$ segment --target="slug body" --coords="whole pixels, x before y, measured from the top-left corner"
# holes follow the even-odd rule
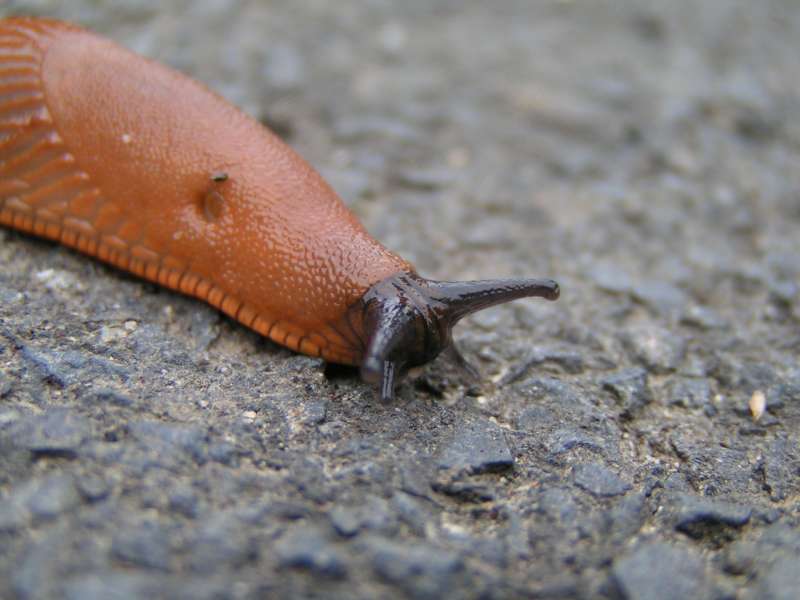
[[[495,282],[439,283],[420,278],[411,265],[374,240],[313,168],[268,130],[201,85],[176,72],[73,25],[45,19],[13,18],[0,21],[0,224],[57,241],[137,275],[205,301],[254,330],[291,349],[338,363],[360,366],[363,379],[380,384],[382,397],[391,399],[396,381],[408,368],[428,362],[451,344],[450,329],[465,313],[522,296],[558,297],[558,286],[550,280],[507,280]]]

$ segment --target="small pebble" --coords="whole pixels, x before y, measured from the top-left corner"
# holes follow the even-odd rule
[[[461,470],[465,470],[475,474],[512,468],[514,459],[508,446],[502,429],[494,423],[484,419],[476,420],[468,420],[456,426],[456,430],[450,441],[444,447],[440,455],[438,464],[440,468]]]
[[[623,480],[615,473],[603,465],[598,463],[590,463],[576,466],[573,470],[573,474],[576,485],[593,495],[599,497],[610,497],[620,495],[625,493],[631,489],[631,485]]]
[[[612,568],[612,577],[618,588],[621,597],[627,600],[673,600],[687,598],[702,600],[711,599],[711,584],[707,577],[702,559],[696,552],[687,550],[662,542],[657,542],[641,546],[614,562]]]
[[[312,572],[316,575],[338,579],[344,578],[347,574],[347,565],[334,544],[327,541],[322,533],[316,528],[303,526],[292,530],[285,535],[275,544],[274,549],[281,567],[307,570]]]
[[[764,392],[760,390],[755,390],[751,396],[748,405],[754,422],[758,422],[764,414],[766,407],[766,398]]]

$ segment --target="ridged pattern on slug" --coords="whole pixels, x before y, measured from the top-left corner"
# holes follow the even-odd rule
[[[58,241],[135,274],[206,301],[251,328],[295,350],[345,364],[360,364],[365,342],[359,323],[348,322],[347,311],[373,284],[399,272],[414,272],[411,266],[372,239],[318,174],[273,134],[211,92],[177,72],[140,57],[79,28],[54,21],[31,19],[0,20],[0,223]]]

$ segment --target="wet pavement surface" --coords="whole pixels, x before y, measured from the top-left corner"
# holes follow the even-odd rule
[[[55,598],[795,598],[800,582],[800,19],[794,0],[751,1],[443,2],[172,2],[12,1],[0,5],[0,14],[43,14],[73,20],[198,78],[270,126],[321,171],[375,236],[432,278],[453,280],[523,275],[554,277],[563,287],[559,302],[521,301],[470,317],[456,329],[456,341],[483,377],[476,385],[443,359],[401,386],[394,404],[382,404],[356,374],[280,348],[201,304],[116,271],[58,246],[5,230],[0,238],[0,598]]]

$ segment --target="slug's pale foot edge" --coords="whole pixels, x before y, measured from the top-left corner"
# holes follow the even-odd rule
[[[365,350],[360,372],[364,381],[379,386],[381,401],[393,400],[396,385],[410,369],[430,362],[446,349],[461,369],[478,379],[480,374],[459,354],[452,341],[452,328],[461,318],[479,310],[524,297],[541,297],[555,301],[561,293],[556,281],[545,279],[512,279],[460,282],[441,282],[424,279],[413,273],[399,273],[372,286],[351,309],[361,313],[357,315],[364,326]]]

